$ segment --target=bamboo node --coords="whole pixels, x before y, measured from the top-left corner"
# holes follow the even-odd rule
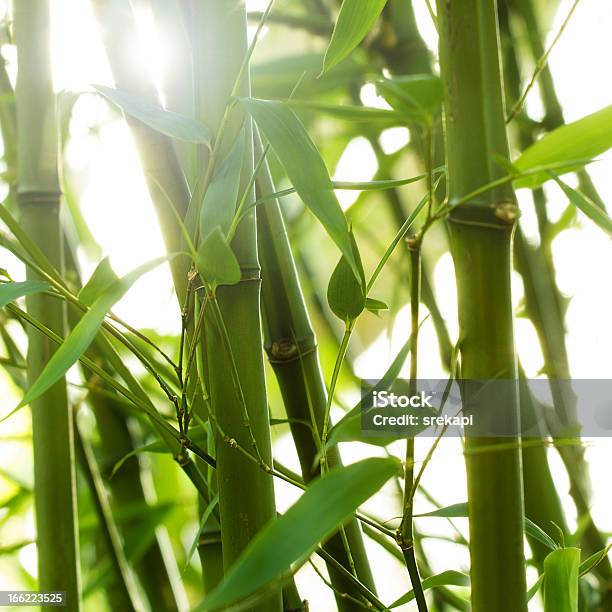
[[[518,219],[520,215],[520,212],[516,203],[510,200],[500,202],[494,205],[494,213],[497,218],[510,225],[514,224]]]
[[[418,250],[420,244],[421,238],[422,237],[418,234],[412,234],[407,237],[406,237],[405,241],[409,249],[409,250],[414,251]]]
[[[281,338],[274,341],[266,346],[266,351],[271,363],[288,363],[302,358],[316,350],[316,339],[312,336],[308,336],[304,338]]]
[[[286,360],[293,357],[297,354],[298,349],[297,345],[293,342],[289,340],[283,339],[284,340],[274,341],[272,344],[270,351],[270,355],[275,359],[282,360]]]

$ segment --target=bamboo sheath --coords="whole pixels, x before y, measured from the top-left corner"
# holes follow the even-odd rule
[[[445,91],[445,113],[450,205],[455,204],[476,188],[499,177],[503,171],[492,157],[497,154],[508,160],[508,151],[501,83],[496,5],[488,0],[437,1],[440,38],[440,62]],[[461,375],[467,379],[517,379],[510,282],[512,236],[518,213],[511,186],[489,191],[483,197],[453,206],[450,217],[451,243],[457,279],[461,344]],[[483,438],[466,431],[465,451],[468,482],[472,599],[473,612],[524,612],[527,608],[523,540],[523,499],[519,440],[514,438],[515,448],[507,448],[508,439]],[[518,423],[518,397],[516,393],[498,407]]]
[[[19,70],[16,88],[18,177],[17,198],[20,207],[22,227],[56,267],[62,270],[63,258],[59,214],[60,197],[58,171],[55,105],[49,57],[49,5],[47,0],[22,0],[15,5],[15,35],[17,43]],[[66,591],[67,610],[80,611],[80,573],[79,568],[73,426],[73,416],[68,403],[65,381],[61,379],[31,405],[33,435],[38,563],[38,589],[49,591]],[[65,309],[63,303],[43,295],[27,298],[27,307],[29,314],[62,336],[65,323]],[[30,329],[28,347],[28,377],[30,382],[35,380],[52,355],[54,348],[47,338]],[[28,278],[35,278],[35,274],[28,269]]]

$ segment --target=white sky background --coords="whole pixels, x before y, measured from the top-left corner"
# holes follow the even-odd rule
[[[164,253],[163,243],[129,135],[123,120],[106,122],[96,136],[89,128],[110,115],[106,105],[90,94],[78,101],[72,126],[72,137],[67,152],[67,164],[82,186],[81,207],[95,238],[120,275]],[[567,341],[574,378],[612,378],[612,325],[608,324],[612,305],[612,285],[606,275],[612,261],[612,242],[585,217],[579,214],[580,226],[563,232],[553,243],[559,286],[571,300],[567,316]],[[583,0],[549,60],[568,122],[612,103],[612,81],[605,72],[612,54],[612,3],[601,0]],[[52,0],[54,77],[57,90],[86,91],[91,83],[113,83],[87,2],[80,0]],[[127,321],[169,332],[176,332],[179,320],[168,271],[161,268],[147,275],[114,310]],[[465,500],[465,485],[460,446],[447,440],[436,453],[424,479],[424,485],[444,504]],[[612,531],[612,494],[608,486],[612,449],[609,440],[594,440],[588,450],[594,484],[593,513],[603,531]],[[392,337],[380,336],[358,361],[358,374],[372,378],[406,340],[408,316],[399,315]],[[387,602],[407,589],[408,582],[403,569],[376,546],[369,546],[379,587]],[[339,180],[370,180],[374,170],[367,146],[357,140],[350,144],[335,173]],[[443,256],[434,272],[441,310],[448,316],[451,330],[456,329],[456,300],[450,255]],[[528,374],[535,376],[543,362],[535,333],[529,322],[519,318],[516,327],[518,349]],[[329,595],[308,567],[297,577],[314,610],[329,610]],[[441,544],[430,550],[435,571],[467,565],[466,551],[454,546]],[[612,203],[612,160],[609,154],[589,169],[605,202]],[[165,50],[158,45],[150,22],[142,17],[142,39],[147,46],[154,76]],[[434,47],[434,33],[423,0],[415,1],[422,32]],[[422,350],[421,377],[443,376],[439,363]],[[376,451],[371,447],[353,445],[342,449],[349,462]],[[0,426],[0,435],[28,431],[25,417]],[[565,208],[566,200],[551,187],[553,217]],[[401,130],[387,136],[385,147],[403,146],[405,135]],[[556,31],[572,3],[568,0],[562,2],[551,36]],[[529,234],[530,220],[529,199],[519,194],[524,209],[524,227]],[[421,340],[425,345],[435,342],[430,322],[424,325]],[[282,485],[278,490],[281,507],[296,497]],[[277,451],[287,455],[291,442],[287,437],[276,440]],[[32,547],[25,549],[21,560],[34,572]],[[0,376],[0,396],[11,398],[15,393]],[[567,489],[566,479],[553,455],[562,495]],[[0,446],[0,466],[16,459]],[[263,9],[267,3],[261,0],[247,0],[248,9]],[[521,282],[516,278],[514,302],[518,305],[522,292]],[[530,110],[538,111],[537,91],[528,100]],[[447,527],[434,521],[424,525],[429,532]],[[419,440],[417,452],[426,452],[429,441]],[[91,270],[95,264],[81,253],[83,264]],[[2,49],[9,61],[14,60],[13,50]],[[3,581],[0,565],[0,588],[8,588]],[[376,103],[366,92],[368,103]],[[428,506],[417,503],[417,511]],[[343,207],[351,201],[342,199]]]

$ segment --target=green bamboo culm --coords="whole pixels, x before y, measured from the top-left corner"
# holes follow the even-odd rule
[[[501,79],[496,4],[488,0],[438,0],[438,25],[440,37],[440,66],[445,89],[445,115],[452,252],[455,264],[458,292],[461,347],[461,374],[464,379],[517,379],[510,280],[512,235],[519,214],[511,186],[507,185],[473,198],[466,198],[472,191],[500,177],[505,171],[494,156],[509,157]],[[472,596],[472,611],[477,612],[523,612],[527,610],[523,538],[523,502],[519,438],[482,438],[467,430],[465,446],[468,487]],[[498,409],[518,424],[518,391],[506,394]]]
[[[316,337],[309,318],[279,203],[273,199],[257,211],[258,247],[263,276],[262,286],[264,346],[279,386],[296,448],[304,481],[309,482],[320,475],[320,464],[317,458],[327,399],[327,395],[319,361]],[[354,518],[344,526],[346,537],[357,576],[372,592],[376,591],[359,524]],[[363,609],[360,604],[339,594],[348,593],[359,599],[352,584],[332,565],[328,565],[330,580],[337,590],[336,603],[341,612]],[[352,569],[340,533],[335,533],[324,546],[325,550],[347,569]],[[264,163],[257,177],[257,196],[262,197],[276,191],[268,165]],[[341,465],[341,456],[336,446],[328,450],[328,460],[332,466]],[[255,150],[257,159],[265,153],[256,133]]]
[[[215,315],[214,303],[206,310],[205,322],[204,361],[208,372],[211,406],[220,428],[240,446],[253,453],[252,439],[256,442],[258,459],[266,465],[259,466],[228,443],[218,429],[216,433],[217,478],[224,567],[229,568],[260,529],[276,516],[272,477],[261,468],[272,465],[270,430],[264,370],[260,312],[260,270],[258,261],[255,211],[251,210],[240,222],[231,244],[241,269],[242,279],[236,285],[219,287],[216,293],[219,308]],[[244,3],[239,0],[204,0],[191,3],[193,22],[194,75],[197,118],[204,122],[221,140],[218,149],[220,159],[229,153],[237,137],[245,137],[246,143],[242,176],[242,192],[254,171],[251,123],[236,106],[224,120],[237,77],[243,77],[238,86],[238,95],[250,95],[248,68],[241,73],[247,51],[247,21]],[[275,591],[265,600],[249,608],[254,611],[273,612],[282,610],[281,591]],[[233,361],[238,375],[239,385],[249,419],[249,432],[246,427],[236,382],[232,380]],[[214,170],[209,164],[219,162],[202,151],[200,158],[211,176]],[[230,352],[224,339],[223,326],[227,329]]]
[[[18,55],[18,74],[16,88],[18,148],[18,175],[17,198],[20,206],[22,227],[58,270],[62,270],[62,241],[59,218],[60,198],[56,115],[50,63],[50,10],[48,0],[19,0],[15,5],[14,24]],[[38,589],[48,591],[65,591],[68,611],[80,610],[79,570],[73,426],[73,417],[68,402],[66,386],[63,378],[32,404],[32,412],[38,563]],[[65,312],[62,302],[44,295],[28,297],[27,307],[30,314],[58,334],[63,336]],[[29,331],[28,356],[28,376],[30,381],[36,380],[55,348],[48,339],[35,331]],[[35,278],[34,273],[28,269],[28,278]]]

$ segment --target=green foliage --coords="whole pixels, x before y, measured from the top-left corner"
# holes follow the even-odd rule
[[[245,148],[245,135],[241,132],[238,136],[230,152],[214,176],[206,192],[200,214],[200,236],[203,238],[209,235],[213,228],[220,227],[223,235],[227,235],[230,226],[235,212],[238,195]]]
[[[118,278],[111,266],[109,258],[105,257],[98,265],[88,281],[78,293],[78,297],[81,302],[90,307],[94,302],[111,284],[116,282]]]
[[[238,560],[227,572],[222,584],[211,593],[197,609],[202,610],[216,610],[225,609],[231,604],[247,597],[274,581],[287,577],[292,571],[291,564],[305,560],[319,542],[324,540],[340,525],[365,501],[399,470],[399,463],[394,459],[371,458],[346,467],[334,469],[308,487],[297,503],[278,519],[268,524],[256,537]]]
[[[343,0],[331,40],[325,54],[323,72],[327,71],[347,57],[367,35],[381,13],[386,4],[387,0]]]
[[[331,276],[327,291],[327,299],[332,312],[348,326],[362,313],[366,305],[366,298],[364,288],[364,282],[357,280],[349,263],[343,256],[338,263]]]
[[[198,271],[204,280],[214,288],[219,285],[233,285],[239,282],[241,277],[241,271],[237,260],[231,248],[227,243],[221,229],[218,225],[204,239],[198,249],[196,263]]]
[[[251,115],[277,155],[291,182],[304,203],[319,220],[341,251],[356,277],[360,279],[360,270],[350,237],[349,226],[333,191],[332,184],[326,167],[320,155],[301,122],[291,109],[279,102],[242,98],[241,102]]]
[[[567,164],[564,169],[558,169],[557,173],[561,174],[578,168],[587,161],[595,158],[608,150],[612,147],[612,105],[576,121],[562,126],[545,135],[524,151],[514,163],[515,168],[522,172],[551,164]],[[535,188],[551,178],[547,172],[541,172],[528,177],[518,179],[515,183],[515,187],[524,187]]]
[[[529,518],[525,517],[524,522],[524,527],[525,533],[537,540],[550,550],[555,551],[559,549],[559,545],[540,527],[533,522]],[[468,502],[454,504],[426,513],[416,516],[424,517],[463,518],[468,517]]]
[[[154,130],[172,138],[193,143],[211,143],[211,133],[209,128],[200,122],[188,118],[162,108],[127,92],[95,84],[94,89],[108,100],[118,107],[127,115],[143,123]]]
[[[422,586],[423,590],[427,590],[442,586],[461,586],[465,587],[470,585],[470,580],[468,575],[454,570],[448,570],[436,575],[425,578],[422,582]],[[416,598],[413,590],[406,593],[391,604],[388,608],[392,609],[410,602]]]
[[[578,612],[578,585],[580,558],[580,550],[575,548],[563,548],[551,552],[544,561],[544,600],[545,612]]]
[[[612,236],[612,221],[604,209],[598,206],[584,194],[568,185],[556,176],[553,178],[568,198],[570,202],[580,210],[610,236]]]
[[[2,308],[11,302],[21,297],[38,293],[49,290],[51,286],[47,281],[24,281],[22,282],[8,282],[0,284],[0,308]]]
[[[431,125],[436,116],[440,113],[443,99],[443,92],[442,83],[439,77],[432,75],[413,75],[380,80],[375,84],[379,93],[389,104],[407,120],[414,121],[427,125]]]
[[[96,336],[110,308],[121,299],[134,283],[143,275],[168,260],[166,258],[160,258],[142,265],[105,288],[95,300],[92,305],[53,355],[38,377],[29,388],[18,407],[28,404],[38,397],[48,389],[66,373],[82,356]]]

